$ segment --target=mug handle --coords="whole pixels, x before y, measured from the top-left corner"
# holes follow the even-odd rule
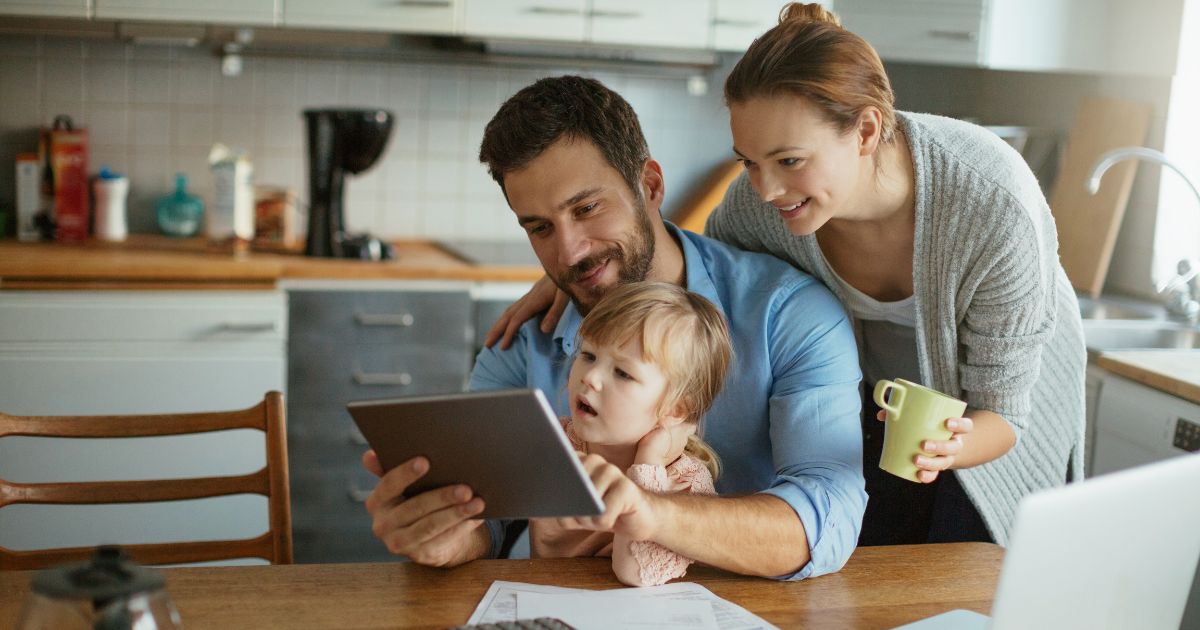
[[[874,400],[878,406],[893,415],[898,415],[903,404],[906,390],[906,387],[889,380],[881,380],[876,383],[873,395]],[[886,391],[890,388],[893,390],[893,396],[895,399],[890,405],[885,396]]]

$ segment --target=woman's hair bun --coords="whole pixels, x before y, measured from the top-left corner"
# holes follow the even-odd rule
[[[807,3],[791,2],[784,6],[780,13],[779,21],[781,25],[787,23],[802,24],[812,22],[825,22],[841,27],[840,19],[831,11],[817,2]]]

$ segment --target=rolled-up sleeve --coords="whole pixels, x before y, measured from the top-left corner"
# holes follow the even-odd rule
[[[861,400],[859,386],[861,378],[857,349],[851,326],[840,303],[824,287],[813,282],[779,304],[768,330],[774,381],[769,406],[771,448],[776,477],[765,492],[780,498],[791,506],[805,528],[811,560],[794,573],[776,579],[793,580],[835,572],[843,567],[856,547],[867,499],[862,467]]]

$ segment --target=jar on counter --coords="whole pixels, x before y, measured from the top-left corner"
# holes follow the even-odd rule
[[[200,228],[204,213],[204,205],[202,200],[195,196],[187,193],[187,179],[185,174],[179,173],[176,177],[176,188],[174,193],[159,200],[156,206],[156,218],[158,226],[164,234],[175,237],[190,237],[196,235]]]

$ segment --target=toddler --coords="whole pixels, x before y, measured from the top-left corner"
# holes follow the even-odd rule
[[[701,419],[720,390],[733,351],[723,315],[709,301],[672,284],[643,282],[614,287],[581,322],[577,350],[567,383],[571,416],[562,419],[564,430],[578,452],[599,455],[624,475],[619,483],[632,482],[646,491],[712,494],[720,466],[716,453],[695,435]],[[533,519],[530,523],[531,554],[536,557],[612,556],[615,574],[624,583],[635,586],[657,585],[684,575],[692,561],[650,541],[629,540],[620,534],[574,528],[571,519]]]

